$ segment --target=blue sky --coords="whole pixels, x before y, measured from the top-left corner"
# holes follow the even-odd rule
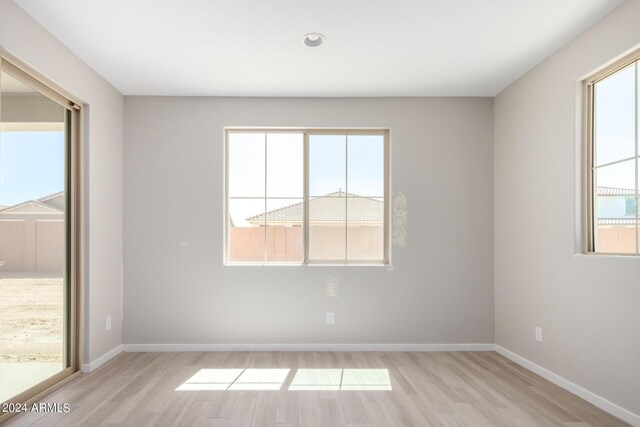
[[[64,190],[64,132],[55,131],[45,132],[25,132],[3,131],[0,135],[0,205],[9,206],[28,200],[36,199]]]
[[[630,189],[635,189],[635,161],[631,160],[611,165],[607,164],[636,156],[635,126],[636,78],[637,67],[633,64],[619,72],[595,84],[596,106],[595,158],[596,165],[607,165],[597,169],[596,178],[598,186],[614,187]]]

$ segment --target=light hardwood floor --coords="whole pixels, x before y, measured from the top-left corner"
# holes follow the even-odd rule
[[[44,402],[71,403],[70,413],[22,414],[8,420],[9,426],[151,426],[329,426],[557,426],[622,426],[627,424],[493,352],[445,352],[441,353],[359,352],[187,352],[183,353],[124,353],[92,373],[80,376],[48,397]],[[240,390],[209,390],[175,391],[202,369],[224,369],[229,371],[233,368],[290,369],[278,391]],[[392,390],[288,391],[298,369],[318,369],[342,369],[341,380],[344,385],[350,369],[388,370]],[[195,378],[193,388],[211,387],[203,383],[212,379]]]

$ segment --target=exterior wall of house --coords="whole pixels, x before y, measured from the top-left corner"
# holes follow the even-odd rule
[[[304,256],[302,227],[268,226],[266,230],[266,257],[267,261],[294,262],[301,262]],[[263,262],[265,255],[265,227],[229,227],[229,262]],[[348,250],[348,258],[356,260],[374,260],[383,258],[383,226],[367,226],[359,225],[349,227],[347,231]],[[310,249],[310,259],[329,259],[344,258],[345,236],[345,226],[332,226],[311,226],[309,231]]]
[[[24,271],[53,274],[61,277],[64,272],[65,264],[65,253],[64,248],[65,228],[63,219],[40,219],[32,218],[10,219],[3,219],[0,213],[0,273],[5,272]]]
[[[229,262],[262,262],[265,257],[265,231],[266,233],[266,259],[270,261],[291,262],[300,262],[303,258],[303,249],[302,245],[303,231],[301,227],[270,226],[266,227],[233,227],[229,228]]]
[[[636,226],[619,226],[598,226],[596,232],[596,242],[598,252],[611,253],[634,253],[636,250]]]
[[[636,227],[632,225],[598,225],[596,232],[596,244],[598,252],[615,253],[631,253],[636,251]],[[635,214],[628,214],[627,209],[628,200],[633,200],[632,196],[627,197],[623,196],[599,196],[597,199],[597,218],[620,219],[626,219],[635,218]]]
[[[605,218],[628,218],[635,217],[635,215],[627,215],[626,209],[627,197],[621,196],[599,196],[597,199],[597,211],[598,217]]]
[[[0,271],[24,270],[27,262],[25,259],[25,253],[27,253],[26,243],[27,227],[26,221],[22,220],[0,220]]]

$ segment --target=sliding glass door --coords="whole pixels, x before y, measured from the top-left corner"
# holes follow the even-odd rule
[[[33,77],[7,61],[2,59],[0,75],[0,402],[28,399],[77,369],[76,352],[77,345],[75,277],[74,244],[75,206],[72,168],[73,162],[72,152],[77,115],[72,104],[51,95],[50,89],[40,83]]]

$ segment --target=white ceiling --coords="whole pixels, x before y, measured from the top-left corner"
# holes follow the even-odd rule
[[[493,96],[619,4],[621,0],[241,0],[14,0],[24,9],[95,70],[126,95],[310,96]],[[302,37],[309,32],[320,32],[326,36],[325,44],[317,49],[303,46]]]

